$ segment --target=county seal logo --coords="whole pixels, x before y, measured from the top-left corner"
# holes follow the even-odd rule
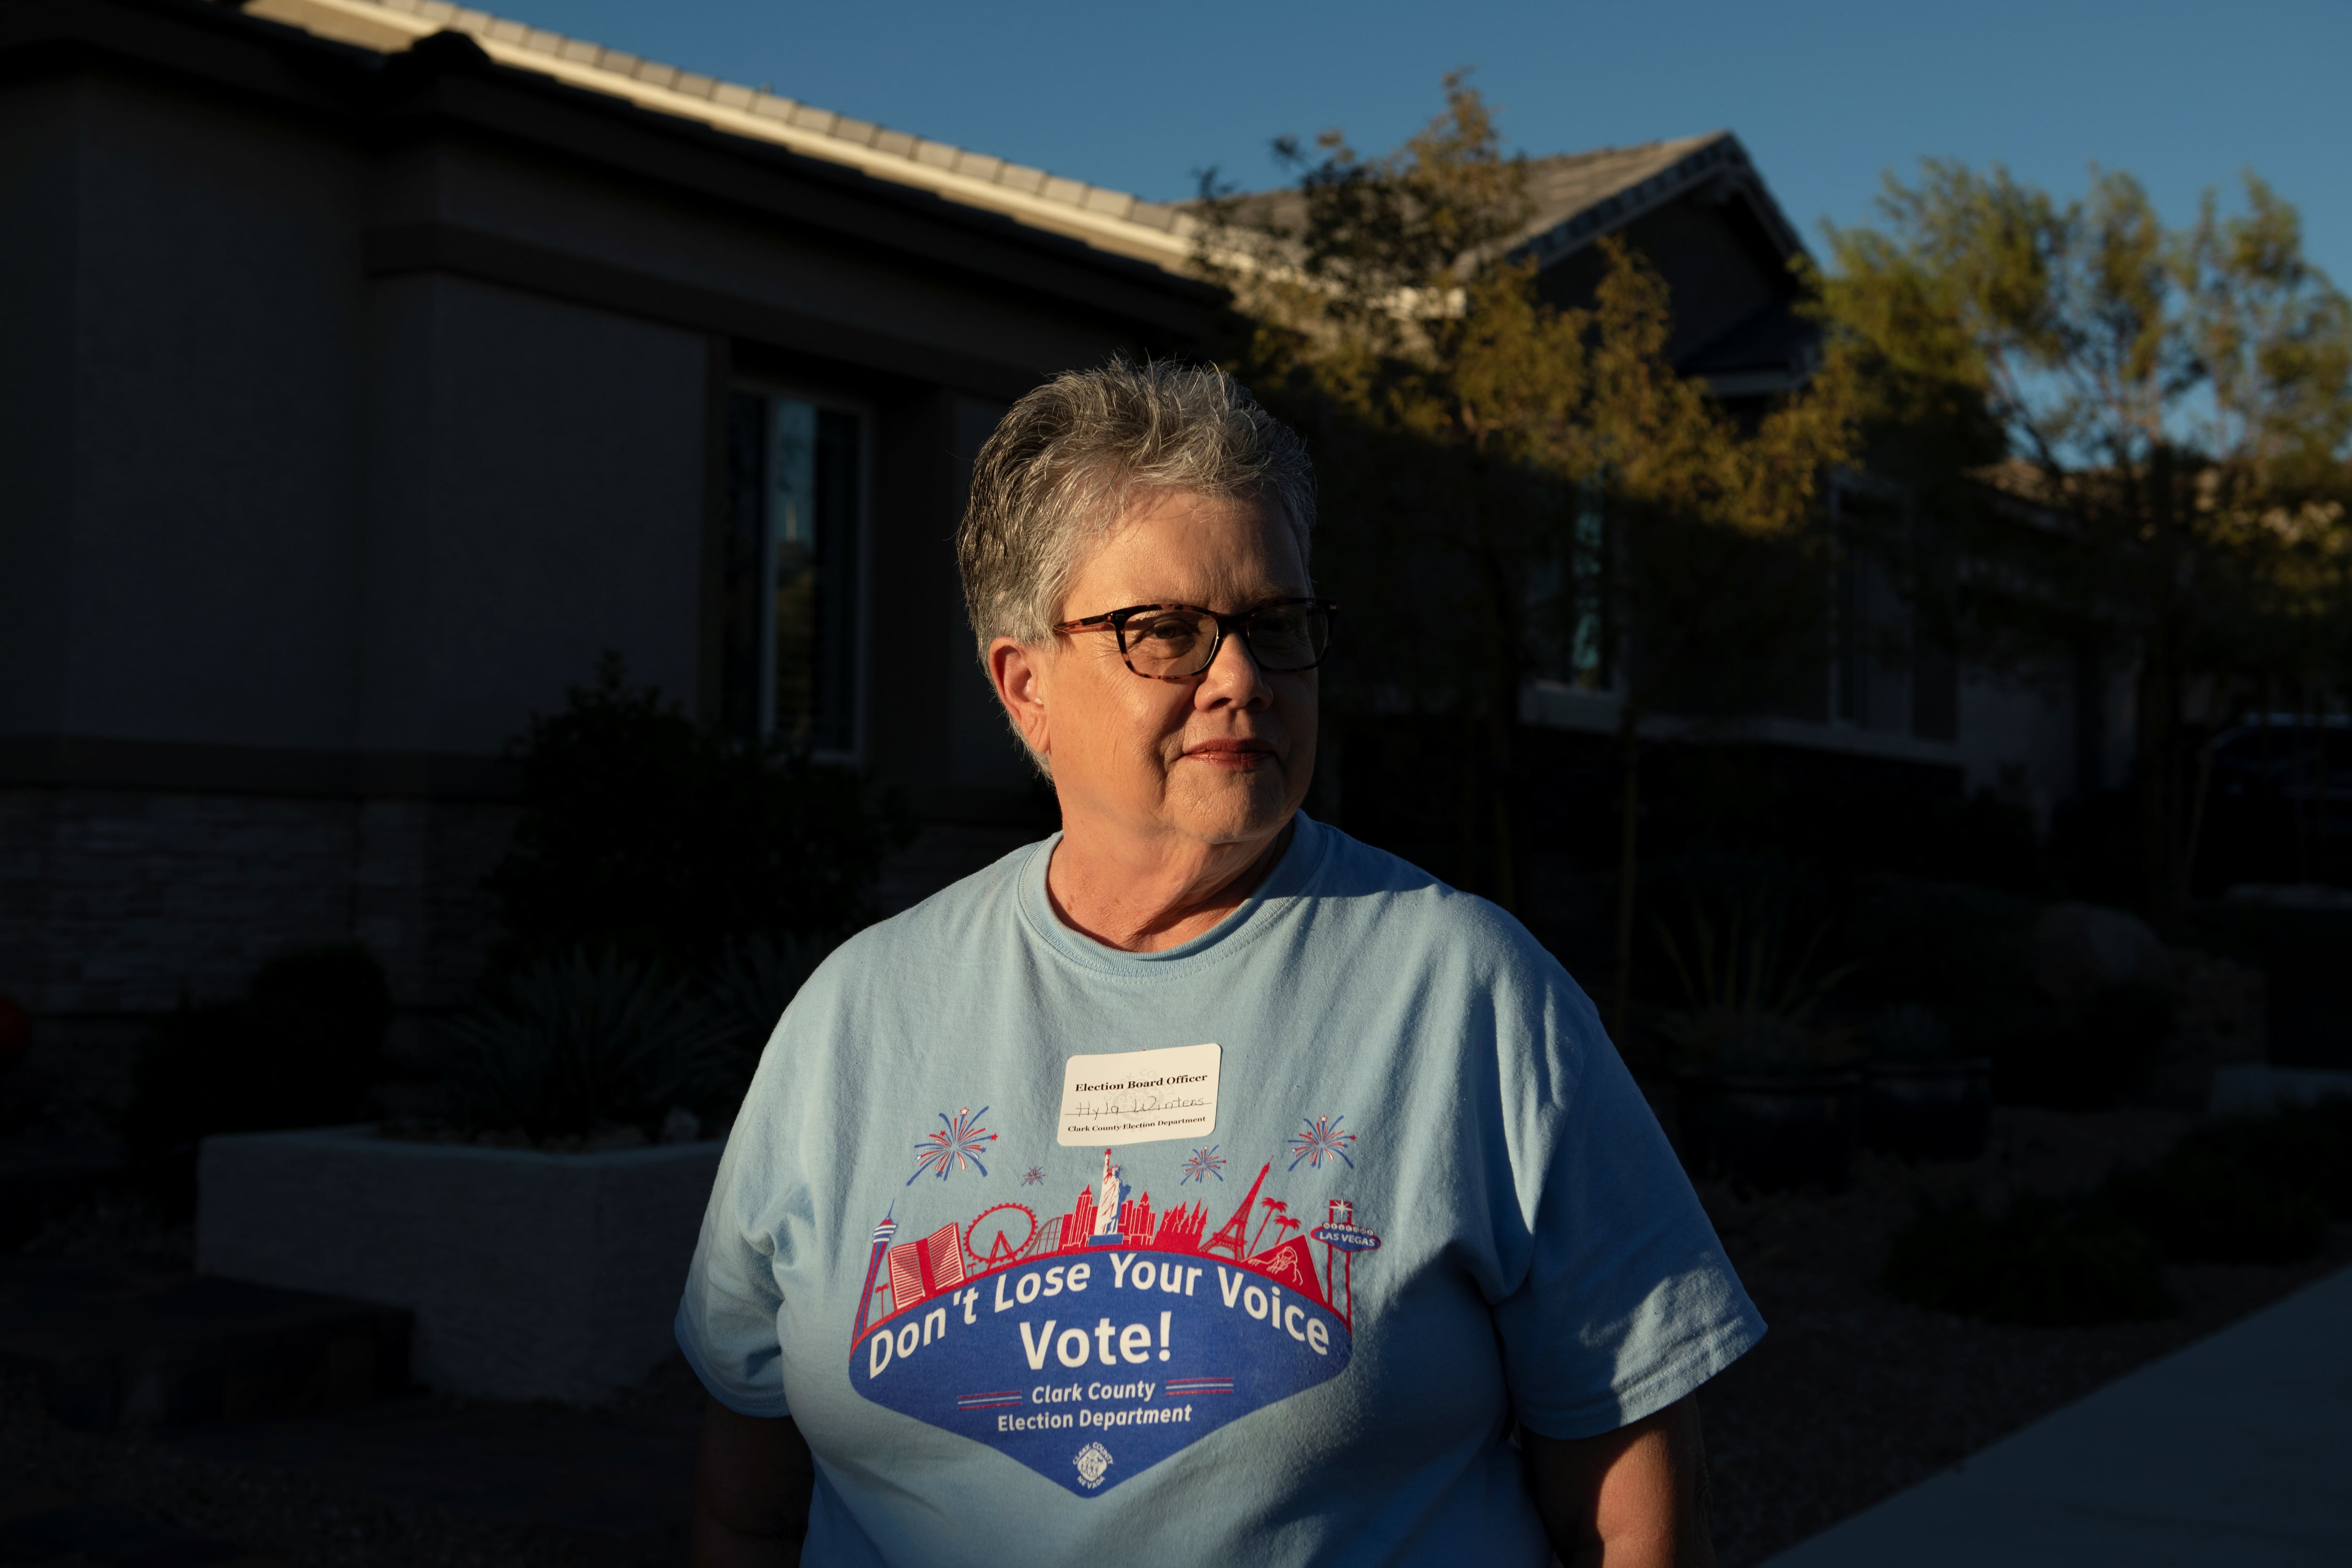
[[[1090,1443],[1076,1456],[1074,1462],[1082,1484],[1090,1490],[1099,1487],[1113,1461],[1111,1457],[1099,1442]]]

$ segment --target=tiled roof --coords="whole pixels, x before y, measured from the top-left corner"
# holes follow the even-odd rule
[[[1801,249],[1801,242],[1762,184],[1738,138],[1726,131],[1625,147],[1531,158],[1527,161],[1527,194],[1534,208],[1528,222],[1507,243],[1509,250],[1530,250],[1546,266],[1714,177],[1727,174],[1742,180],[1756,201],[1761,216],[1786,255]],[[1296,185],[1240,195],[1234,215],[1243,223],[1295,230],[1305,216],[1304,196]]]
[[[848,164],[870,175],[907,184],[1175,271],[1189,271],[1198,227],[1183,205],[1157,203],[639,57],[442,0],[247,0],[246,14],[375,49],[394,50],[443,29],[467,34],[496,61],[811,155]],[[1742,176],[1768,226],[1787,252],[1801,243],[1762,184],[1735,135],[1717,133],[1528,160],[1535,217],[1514,242],[1549,264],[1718,174]],[[1295,188],[1245,197],[1244,214],[1296,220],[1300,197]]]
[[[799,153],[848,164],[868,174],[917,186],[1175,270],[1183,270],[1192,255],[1193,225],[1178,208],[907,132],[440,0],[250,0],[246,14],[375,49],[394,49],[443,29],[468,34],[494,60],[730,132],[781,144]]]
[[[1528,160],[1528,188],[1536,214],[1516,244],[1529,247],[1544,264],[1630,222],[1638,216],[1719,174],[1742,178],[1784,255],[1801,249],[1801,240],[1765,189],[1738,137],[1726,131],[1704,135]]]

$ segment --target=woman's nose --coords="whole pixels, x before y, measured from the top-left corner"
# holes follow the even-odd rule
[[[1270,700],[1272,692],[1247,646],[1246,639],[1237,631],[1224,636],[1197,689],[1196,701],[1204,707],[1230,701],[1246,706],[1262,705]]]

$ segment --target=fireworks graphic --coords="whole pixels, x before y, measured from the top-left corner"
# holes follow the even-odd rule
[[[984,1178],[988,1171],[978,1156],[983,1145],[995,1141],[997,1135],[978,1125],[978,1117],[988,1113],[985,1106],[977,1114],[961,1108],[951,1120],[944,1111],[939,1114],[943,1127],[913,1145],[917,1152],[916,1168],[907,1184],[929,1173],[943,1180],[968,1163],[978,1169]]]
[[[1189,1182],[1205,1183],[1212,1175],[1222,1183],[1222,1172],[1227,1163],[1227,1159],[1217,1152],[1218,1146],[1213,1145],[1202,1149],[1196,1149],[1182,1165],[1179,1186]]]
[[[1025,1186],[1034,1185],[1042,1185],[1045,1180],[1045,1173],[1042,1166],[1031,1166],[1024,1174],[1021,1180],[1021,1184]]]
[[[1318,1170],[1325,1156],[1335,1157],[1352,1169],[1354,1165],[1346,1150],[1357,1140],[1357,1133],[1339,1131],[1339,1127],[1344,1117],[1320,1117],[1310,1120],[1301,1118],[1305,1131],[1291,1135],[1290,1147],[1295,1157],[1288,1169],[1294,1171],[1302,1160]]]

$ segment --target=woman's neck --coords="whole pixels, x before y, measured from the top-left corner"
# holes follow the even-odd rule
[[[1047,870],[1046,891],[1055,914],[1070,928],[1107,946],[1135,952],[1159,952],[1190,942],[1220,923],[1256,890],[1289,846],[1296,830],[1295,813],[1270,837],[1232,844],[1204,845],[1194,840],[1140,852],[1111,836],[1066,827]]]

